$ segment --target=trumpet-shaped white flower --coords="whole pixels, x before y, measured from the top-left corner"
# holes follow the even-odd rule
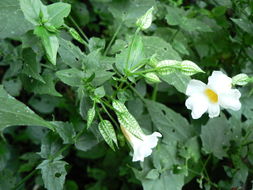
[[[220,71],[214,71],[208,79],[208,85],[198,80],[191,80],[188,85],[186,91],[186,95],[190,97],[185,102],[186,107],[192,111],[191,115],[192,115],[193,119],[197,119],[201,117],[205,112],[208,112],[210,118],[219,116],[220,112],[220,107],[227,109],[231,109],[237,112],[241,108],[241,104],[239,100],[241,95],[240,91],[236,89],[232,89],[232,79]]]
[[[132,134],[125,128],[122,126],[121,125],[121,129],[124,135],[131,145],[133,149],[134,153],[133,154],[133,158],[132,160],[133,162],[138,161],[144,161],[144,158],[149,156],[152,152],[152,148],[156,147],[158,142],[158,137],[162,137],[162,135],[160,133],[156,132],[150,135],[146,135],[143,133],[138,135],[142,138],[140,139],[136,137]]]

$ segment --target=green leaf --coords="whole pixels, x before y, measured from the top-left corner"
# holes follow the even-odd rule
[[[74,142],[74,138],[76,134],[74,128],[74,126],[70,123],[57,121],[53,121],[55,122],[51,122],[57,127],[55,127],[56,131],[62,139],[63,140],[63,144],[73,144]]]
[[[174,86],[179,92],[184,93],[186,92],[186,89],[188,84],[191,79],[190,77],[183,74],[179,72],[175,72],[173,73],[172,73],[168,75],[162,75],[164,76],[160,75],[159,77],[164,81],[169,84]]]
[[[18,178],[17,173],[15,173],[12,171],[8,169],[5,169],[0,171],[0,189],[6,190],[9,189],[13,189],[18,181]]]
[[[110,121],[107,120],[103,120],[99,123],[98,127],[101,134],[108,145],[114,150],[115,150],[114,146],[114,142],[118,147],[117,140],[116,134],[112,125]]]
[[[3,85],[6,91],[12,96],[19,96],[22,89],[22,83],[20,79],[21,78],[10,78],[12,79],[8,79],[3,81]]]
[[[121,54],[117,55],[116,63],[117,69],[123,73],[134,71],[135,68],[136,70],[136,67],[144,57],[143,52],[143,47],[142,38],[139,36],[135,36],[128,48],[121,52]]]
[[[246,85],[251,79],[248,77],[249,76],[243,73],[237,75],[233,77],[232,78],[232,84],[235,85],[239,85],[243,86]]]
[[[115,19],[119,19],[122,23],[122,21],[129,26],[134,26],[135,23],[137,19],[138,18],[145,14],[147,10],[155,4],[155,1],[153,0],[121,0],[117,1],[114,1],[110,4],[109,9],[109,10],[113,15]]]
[[[105,95],[105,90],[103,86],[101,86],[97,88],[94,90],[94,95],[100,98],[104,97]]]
[[[3,86],[0,86],[0,106],[1,104],[0,110],[0,114],[1,118],[0,123],[0,130],[2,130],[6,128],[7,127],[17,125],[31,125],[47,127],[47,128],[54,129],[54,125],[51,124],[40,117],[36,114],[28,107],[11,96],[7,94],[5,90],[4,91]]]
[[[0,23],[5,23],[0,25],[0,39],[4,39],[5,38],[19,36],[27,32],[27,31],[32,29],[32,25],[27,21],[26,20],[21,10],[20,11],[19,1],[17,0],[1,0],[0,3]]]
[[[66,84],[70,85],[71,86],[75,86],[77,87],[81,85],[82,84],[82,80],[85,76],[84,72],[81,71],[77,69],[73,68],[70,69],[62,70],[56,72],[56,76],[63,82]]]
[[[193,130],[192,126],[188,123],[186,119],[179,114],[162,104],[153,101],[147,100],[145,102],[147,106],[149,114],[150,114],[152,121],[157,129],[163,134],[163,142],[169,143],[174,140],[179,141],[183,141],[183,142],[187,140],[191,137],[193,136]]]
[[[49,131],[46,135],[44,135],[42,140],[41,141],[41,149],[39,153],[38,153],[42,158],[47,159],[51,159],[52,157],[52,156],[56,155],[56,154],[62,147],[62,142],[58,135]],[[58,155],[57,159],[58,158],[62,158],[62,155]]]
[[[145,30],[149,28],[151,26],[152,22],[152,14],[154,9],[152,6],[146,13],[137,20],[136,24],[141,30]]]
[[[127,109],[124,104],[117,100],[114,100],[112,104],[116,112],[116,114],[120,124],[127,130],[132,134],[140,138],[140,134],[142,134],[143,133],[136,119],[131,115]]]
[[[248,33],[252,34],[253,28],[253,23],[249,20],[245,18],[241,18],[235,19],[236,18],[231,18],[232,21],[240,28],[244,31]]]
[[[50,5],[47,6],[47,9],[49,16],[47,23],[48,25],[48,23],[53,26],[57,28],[58,28],[64,24],[64,18],[68,16],[70,12],[71,8],[70,4],[59,2],[58,3],[54,3]]]
[[[93,122],[95,115],[96,111],[95,113],[95,107],[93,107],[89,109],[87,115],[87,128],[89,128],[90,127],[92,122]]]
[[[162,38],[154,36],[144,36],[142,39],[143,42],[144,52],[147,57],[150,57],[156,54],[156,58],[161,61],[162,60],[176,60],[180,61],[181,59],[181,58],[178,53],[174,50],[170,44],[162,39]]]
[[[27,77],[22,77],[21,79],[26,90],[33,92],[37,94],[47,94],[49,95],[61,97],[62,95],[55,90],[55,85],[52,74],[50,73],[45,73],[41,75],[43,76],[42,77],[45,82],[46,83],[43,83],[39,81],[32,79],[31,79]]]
[[[59,103],[60,102],[58,98],[53,96],[45,95],[35,95],[30,98],[28,102],[31,107],[37,111],[44,114],[49,114],[53,112],[55,108]]]
[[[28,21],[35,25],[38,25],[44,22],[48,19],[47,7],[45,5],[44,6],[40,0],[18,0],[20,1],[20,5],[21,9],[23,12],[27,21]]]
[[[34,34],[35,34],[40,38],[43,45],[45,49],[46,53],[47,56],[49,60],[52,64],[56,65],[56,61],[57,53],[59,46],[59,44],[58,39],[56,35],[47,31],[47,29],[42,26],[37,26],[34,30]]]
[[[40,75],[41,68],[39,63],[36,58],[36,54],[31,50],[33,49],[24,49],[23,51],[23,55],[24,63],[23,70],[22,72],[28,76],[40,81],[43,83],[46,83]]]
[[[212,119],[204,126],[202,126],[201,131],[201,135],[200,135],[202,142],[204,151],[208,153],[212,153],[215,156],[220,159],[227,156],[227,152],[226,152],[230,143],[229,144],[230,138],[230,128],[228,123],[225,117],[223,116],[221,117]]]
[[[65,169],[65,167],[67,164],[67,162],[62,161],[58,160],[54,160],[52,161],[48,160],[44,160],[37,168],[38,169],[40,169],[42,174],[42,178],[45,186],[48,190],[63,190],[64,183],[65,181],[65,177],[67,173]]]
[[[82,64],[82,60],[86,59],[84,53],[79,49],[80,48],[76,46],[70,41],[65,40],[61,38],[59,40],[60,42],[59,53],[64,63],[71,67],[80,68],[81,68]]]

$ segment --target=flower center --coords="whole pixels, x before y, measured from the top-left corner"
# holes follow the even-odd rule
[[[218,95],[212,90],[208,88],[207,89],[206,88],[204,92],[205,94],[209,99],[209,101],[213,103],[217,103],[218,101]]]

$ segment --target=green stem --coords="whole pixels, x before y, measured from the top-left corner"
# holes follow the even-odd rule
[[[133,46],[134,42],[138,33],[139,33],[140,29],[139,27],[138,27],[135,32],[133,39],[132,39],[128,53],[126,65],[126,70],[127,68],[126,74],[128,71],[128,67],[129,61],[131,54],[130,56]]]
[[[34,175],[36,174],[38,170],[35,169],[31,172],[20,181],[12,190],[18,190],[21,186],[22,185]]]
[[[152,95],[152,100],[155,101],[157,96],[158,88],[158,84],[155,84],[155,85]]]
[[[83,31],[76,22],[70,14],[69,17],[70,21],[74,24],[77,29],[87,42],[89,42],[89,39],[88,38]]]
[[[112,44],[117,36],[123,24],[123,23],[122,21],[118,27],[117,27],[116,31],[113,36],[108,45],[103,55],[106,56],[112,45]]]
[[[119,128],[120,128],[118,124],[114,119],[110,113],[108,111],[104,105],[103,102],[100,102],[103,109],[109,117],[116,127],[117,126]]]

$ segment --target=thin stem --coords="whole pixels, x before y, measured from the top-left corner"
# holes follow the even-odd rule
[[[103,102],[100,102],[103,109],[109,117],[116,127],[117,126],[119,128],[120,128],[118,124],[114,119],[110,113],[108,111],[104,105]]]
[[[155,86],[153,90],[152,96],[152,100],[155,101],[157,96],[158,88],[158,84],[155,84]]]
[[[112,44],[117,36],[123,24],[123,23],[122,21],[118,27],[117,27],[116,31],[113,36],[108,45],[103,55],[106,56],[112,45]]]
[[[129,60],[131,55],[130,55],[132,50],[134,41],[135,41],[136,37],[140,30],[140,28],[137,28],[134,35],[133,39],[132,39],[128,53],[126,65],[126,69],[128,69]]]
[[[22,185],[34,175],[36,174],[38,170],[35,169],[31,172],[20,181],[12,190],[18,190],[21,186]]]
[[[145,100],[141,95],[135,88],[130,85],[129,86],[136,95],[145,103]],[[129,84],[129,83],[128,82],[128,84]]]
[[[76,22],[70,14],[69,17],[69,18],[73,24],[74,24],[77,29],[87,42],[89,42],[89,39],[88,38],[83,31]]]

